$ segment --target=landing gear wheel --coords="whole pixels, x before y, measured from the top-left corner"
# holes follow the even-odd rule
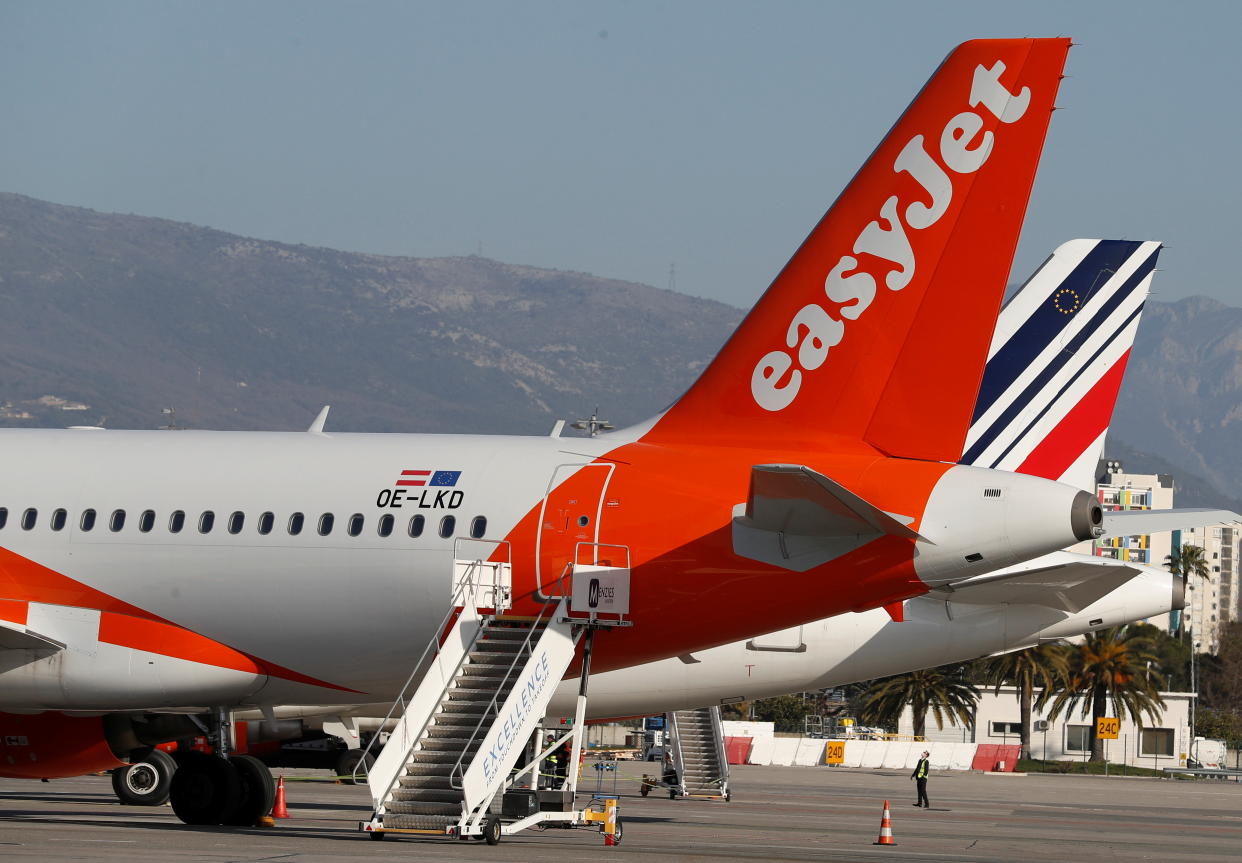
[[[337,760],[335,768],[337,779],[344,785],[356,785],[354,776],[360,765],[365,765],[360,772],[364,779],[374,763],[374,757],[360,749],[349,749],[342,753]]]
[[[650,787],[645,783],[640,786],[639,792],[642,797],[647,797],[650,791]]]
[[[241,801],[242,783],[236,767],[230,762],[218,757],[191,751],[177,757],[177,769],[170,784],[170,800],[174,812],[184,823],[192,825],[219,825],[231,818]]]
[[[177,765],[171,756],[160,750],[153,749],[132,753],[130,765],[112,771],[111,779],[114,792],[121,802],[129,805],[160,806],[169,800],[169,788]]]
[[[500,842],[501,836],[501,822],[497,817],[491,816],[486,820],[483,830],[483,835],[485,840],[488,845],[496,845]]]
[[[230,826],[255,826],[260,818],[270,812],[275,800],[275,783],[267,766],[252,756],[231,756],[229,760],[234,768],[240,781],[241,791],[240,799],[233,812],[222,820],[222,824]]]

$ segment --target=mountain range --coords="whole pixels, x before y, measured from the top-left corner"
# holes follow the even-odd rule
[[[677,399],[745,314],[732,306],[657,288],[580,273],[513,265],[480,257],[442,258],[387,257],[265,241],[157,218],[102,213],[0,192],[0,425],[304,429],[323,404],[332,404],[329,430],[509,433],[544,433],[558,418],[579,419],[595,410],[618,426],[646,419]],[[1173,303],[1148,302],[1117,407],[1109,449],[1131,470],[1176,473],[1179,505],[1242,505],[1242,461],[1237,456],[1242,427],[1242,310],[1200,296]]]

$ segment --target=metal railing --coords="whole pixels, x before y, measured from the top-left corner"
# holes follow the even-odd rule
[[[516,672],[520,674],[520,669],[525,667],[525,661],[533,655],[533,640],[536,634],[542,634],[544,624],[551,622],[551,616],[564,600],[556,605],[546,604],[530,625],[530,630],[515,654],[488,706],[484,710],[457,760],[451,768],[449,782],[451,788],[461,789],[466,767],[464,763],[471,746],[484,730],[485,724],[489,730],[503,703],[499,696]]]
[[[448,610],[401,689],[381,724],[381,728],[406,710],[412,689],[416,689],[442,649],[442,641],[454,620],[467,607],[476,612],[480,608],[495,607],[477,603],[482,591],[487,590],[493,601],[509,588],[502,584],[501,569],[480,559],[472,562],[458,579],[457,587],[451,598]],[[377,733],[370,739],[353,773],[354,782],[365,781],[369,772],[368,763],[376,758],[371,752],[380,741],[381,735]],[[379,806],[387,799],[402,774],[399,768],[382,794],[376,797]],[[434,717],[434,711],[424,722],[418,733],[405,738],[413,746],[421,739]],[[466,649],[449,679],[454,678],[471,650]],[[479,576],[485,572],[490,573],[490,584],[486,584]],[[470,644],[477,642],[478,632]]]

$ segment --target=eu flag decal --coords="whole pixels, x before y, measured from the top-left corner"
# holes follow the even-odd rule
[[[435,487],[452,487],[456,485],[462,471],[436,470],[432,476],[429,485]]]

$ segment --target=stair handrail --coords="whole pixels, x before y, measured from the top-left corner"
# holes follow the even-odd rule
[[[443,638],[453,620],[466,607],[466,598],[469,597],[472,609],[476,610],[480,607],[476,601],[479,594],[475,584],[475,574],[485,569],[483,559],[471,561],[451,598],[448,611],[435,631],[379,727],[383,728],[394,719],[399,707],[403,713],[407,704],[406,696],[416,679],[421,685],[422,677],[434,656],[442,647]],[[382,736],[377,732],[371,738],[358,761],[353,772],[353,780],[358,783],[361,770],[362,781],[366,781],[368,759],[375,760],[371,752]],[[488,566],[492,576],[492,597],[496,598],[499,587],[499,569]],[[379,798],[381,802],[386,799],[400,778],[400,771]],[[409,738],[414,741],[419,740],[434,717],[434,713],[425,722],[418,734]],[[458,664],[458,669],[470,651],[466,650]],[[471,643],[477,642],[479,632]],[[481,579],[477,587],[483,587]]]
[[[729,767],[727,753],[724,740],[721,712],[718,706],[708,708],[711,719],[712,734],[716,752],[719,776],[717,780],[723,790],[729,779]]]
[[[671,742],[673,766],[677,774],[677,781],[683,792],[688,790],[685,774],[685,766],[681,735],[676,711],[672,711],[667,714],[665,745],[667,750]]]
[[[567,600],[566,596],[554,605],[546,602],[533,622],[526,637],[514,656],[489,704],[482,712],[476,725],[449,773],[449,784],[451,788],[458,789],[462,788],[466,766],[462,764],[471,746],[479,736],[485,721],[494,720],[502,703],[498,703],[500,693],[518,668],[519,660],[533,655],[532,639],[540,629],[540,624]],[[563,576],[557,580],[558,586],[563,580]]]

